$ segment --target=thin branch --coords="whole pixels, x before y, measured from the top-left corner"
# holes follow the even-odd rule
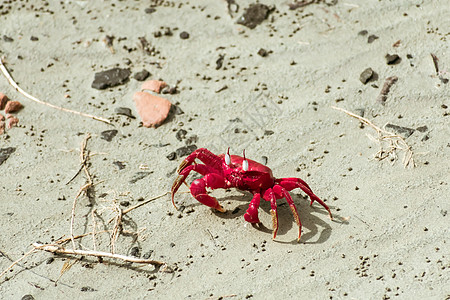
[[[15,261],[6,269],[0,274],[0,278],[5,274],[17,264],[25,258],[35,252],[36,252],[36,249],[34,248],[32,249],[26,253],[20,258]]]
[[[31,95],[26,92],[21,88],[18,85],[11,76],[4,64],[3,62],[3,58],[0,58],[0,68],[2,72],[12,86],[20,93],[29,99],[38,103],[41,104],[63,111],[79,115],[110,124],[112,123],[107,119],[88,114],[57,106],[41,100]]]
[[[154,197],[138,204],[134,206],[127,209],[123,210],[122,215],[124,215],[132,210],[133,210],[150,202],[160,198],[172,192],[166,192],[162,194]]]
[[[75,211],[77,200],[83,191],[87,191],[92,185],[92,182],[91,177],[87,169],[86,161],[88,160],[85,158],[89,156],[89,154],[85,154],[86,144],[87,146],[87,140],[92,136],[88,133],[85,138],[81,144],[80,149],[80,160],[83,165],[83,168],[86,174],[88,181],[85,185],[80,188],[73,202],[71,217],[70,230],[71,237],[72,243],[74,249],[76,248],[74,238],[74,231],[73,226],[74,228]]]
[[[114,254],[106,252],[85,250],[78,250],[62,248],[62,247],[51,244],[47,244],[33,243],[34,250],[41,250],[54,253],[60,254],[75,255],[88,256],[101,257],[105,257],[115,259],[119,259],[125,261],[134,263],[149,264],[156,266],[161,266],[166,264],[164,262],[146,259],[142,259],[123,255],[118,254]]]

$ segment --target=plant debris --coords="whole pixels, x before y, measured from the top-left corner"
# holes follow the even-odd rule
[[[384,105],[387,99],[387,96],[390,90],[391,86],[395,84],[397,82],[398,78],[399,77],[393,76],[386,78],[382,89],[378,97],[377,96],[377,101]]]

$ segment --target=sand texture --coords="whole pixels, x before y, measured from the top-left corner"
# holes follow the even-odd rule
[[[295,9],[286,1],[265,0],[257,6],[258,11],[243,15],[252,2],[239,0],[193,1],[80,1],[0,1],[0,55],[7,70],[23,90],[48,104],[98,117],[94,119],[38,103],[20,94],[0,73],[0,93],[24,106],[10,115],[1,110],[4,134],[0,135],[0,273],[33,248],[32,243],[51,244],[69,237],[63,248],[100,251],[164,262],[162,267],[80,255],[57,255],[37,249],[0,276],[0,299],[300,299],[449,299],[450,295],[450,186],[450,6],[448,0],[426,1],[304,1]],[[174,198],[179,211],[173,207],[168,193],[177,176],[176,169],[188,153],[202,146],[219,155],[230,147],[230,154],[242,155],[271,167],[275,177],[300,177],[330,207],[334,220],[317,202],[310,206],[308,197],[299,189],[290,191],[303,225],[301,241],[297,243],[298,228],[286,200],[278,200],[279,228],[276,240],[272,240],[271,204],[263,200],[259,209],[260,226],[252,226],[243,219],[253,195],[236,189],[211,191],[227,212],[216,212],[194,199],[183,184]],[[132,97],[146,80],[161,80],[167,83],[159,95],[172,103],[170,115],[157,129],[143,127]],[[70,241],[71,230],[75,236],[94,231],[98,233]],[[161,194],[165,195],[129,211],[125,210]],[[192,174],[187,179],[188,184],[202,175]],[[115,82],[101,82],[113,73]],[[103,77],[95,74],[117,68]]]

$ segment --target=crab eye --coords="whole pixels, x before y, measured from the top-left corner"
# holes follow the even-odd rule
[[[248,161],[245,159],[244,159],[242,164],[242,168],[244,171],[248,171],[249,165],[248,166]]]
[[[248,162],[245,157],[245,149],[243,152],[243,158],[244,158],[242,163],[242,167],[243,171],[248,171],[249,166],[248,163]]]
[[[225,163],[228,165],[232,164],[231,163],[231,158],[229,154],[229,147],[228,150],[226,154],[225,155]]]

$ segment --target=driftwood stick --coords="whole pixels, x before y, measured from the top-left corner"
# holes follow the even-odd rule
[[[40,104],[42,104],[48,106],[52,108],[71,113],[86,117],[109,124],[111,124],[111,122],[107,119],[88,114],[57,106],[47,102],[41,100],[29,94],[19,87],[10,74],[4,64],[2,58],[0,58],[0,68],[2,72],[12,86],[20,93],[29,99]]]
[[[41,250],[58,254],[77,255],[84,256],[105,257],[114,259],[118,259],[129,262],[135,263],[146,264],[150,264],[156,266],[161,266],[166,264],[164,262],[146,259],[142,259],[134,257],[123,255],[110,253],[106,252],[85,250],[79,250],[69,249],[63,248],[59,246],[51,244],[47,244],[33,243],[34,250]]]

